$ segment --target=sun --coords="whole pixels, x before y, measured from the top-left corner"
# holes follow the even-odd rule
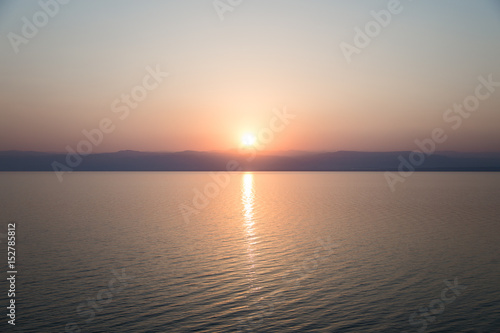
[[[242,145],[245,146],[249,147],[254,145],[256,143],[256,139],[255,135],[254,135],[250,133],[247,133],[243,135],[241,141]]]

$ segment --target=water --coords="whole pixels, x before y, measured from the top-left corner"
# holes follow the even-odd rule
[[[0,173],[0,231],[5,232],[8,221],[16,221],[17,236],[16,327],[6,325],[7,283],[2,284],[2,331],[37,332],[279,332],[500,332],[500,220],[500,173],[418,173],[413,175],[392,194],[381,173],[232,173],[228,180],[220,173],[217,186],[210,173],[138,173],[73,173],[60,184],[52,173]],[[195,197],[196,190],[208,192],[210,198]],[[452,286],[457,278],[458,288],[447,291],[446,279]],[[5,238],[0,238],[5,258]]]

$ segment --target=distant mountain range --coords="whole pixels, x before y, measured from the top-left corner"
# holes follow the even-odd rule
[[[71,171],[212,171],[233,170],[256,171],[399,171],[413,168],[417,171],[500,171],[500,153],[477,153],[437,152],[428,156],[423,154],[417,155],[409,151],[393,152],[363,152],[349,151],[327,152],[308,152],[292,151],[264,153],[259,152],[254,156],[249,152],[226,151],[212,152],[185,151],[179,152],[157,152],[122,151],[111,153],[102,153],[83,156],[60,153],[26,152],[22,151],[2,151],[0,155],[0,171],[53,171],[53,169]]]

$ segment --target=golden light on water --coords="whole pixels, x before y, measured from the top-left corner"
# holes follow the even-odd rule
[[[243,175],[242,199],[244,207],[244,213],[245,223],[247,227],[253,227],[254,222],[253,219],[254,194],[253,185],[253,174],[247,173]]]
[[[255,272],[255,258],[254,248],[256,244],[256,238],[254,224],[255,224],[254,215],[254,204],[255,196],[253,182],[253,174],[249,173],[244,173],[242,180],[242,188],[241,190],[242,194],[243,216],[245,235],[246,248],[247,252],[249,265],[248,280],[253,289],[260,289],[254,286]]]

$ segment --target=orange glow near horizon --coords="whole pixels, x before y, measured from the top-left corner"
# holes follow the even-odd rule
[[[425,140],[435,128],[443,128],[449,138],[435,149],[442,151],[497,152],[500,146],[500,90],[494,82],[500,82],[499,9],[494,0],[460,3],[452,16],[446,3],[430,1],[419,3],[418,10],[405,12],[398,20],[404,34],[391,29],[384,30],[382,37],[374,37],[370,47],[353,54],[350,64],[340,44],[356,45],[357,34],[353,29],[353,17],[363,28],[374,5],[345,1],[290,1],[285,8],[279,1],[259,2],[253,7],[225,13],[231,17],[229,24],[220,24],[217,13],[206,6],[195,6],[189,1],[159,1],[147,6],[137,2],[123,3],[118,14],[114,1],[81,1],[77,10],[67,10],[57,18],[57,24],[47,24],[33,42],[13,48],[11,38],[0,38],[0,118],[0,151],[16,150],[67,153],[67,147],[76,152],[79,143],[90,140],[82,132],[93,134],[92,154],[131,150],[149,152],[210,151],[234,151],[241,147],[262,152],[293,151],[411,151],[416,149],[415,140]],[[0,34],[21,33],[20,17],[32,17],[36,5],[11,0],[7,6],[0,2]],[[467,120],[454,107],[474,95],[481,75],[486,81],[489,75],[494,86],[477,90],[490,95]],[[97,132],[102,121],[110,126],[101,137]],[[82,36],[81,21],[93,23]],[[463,22],[469,22],[466,34],[456,35],[464,26]],[[96,12],[117,14],[95,16]],[[458,121],[461,129],[453,130]]]

